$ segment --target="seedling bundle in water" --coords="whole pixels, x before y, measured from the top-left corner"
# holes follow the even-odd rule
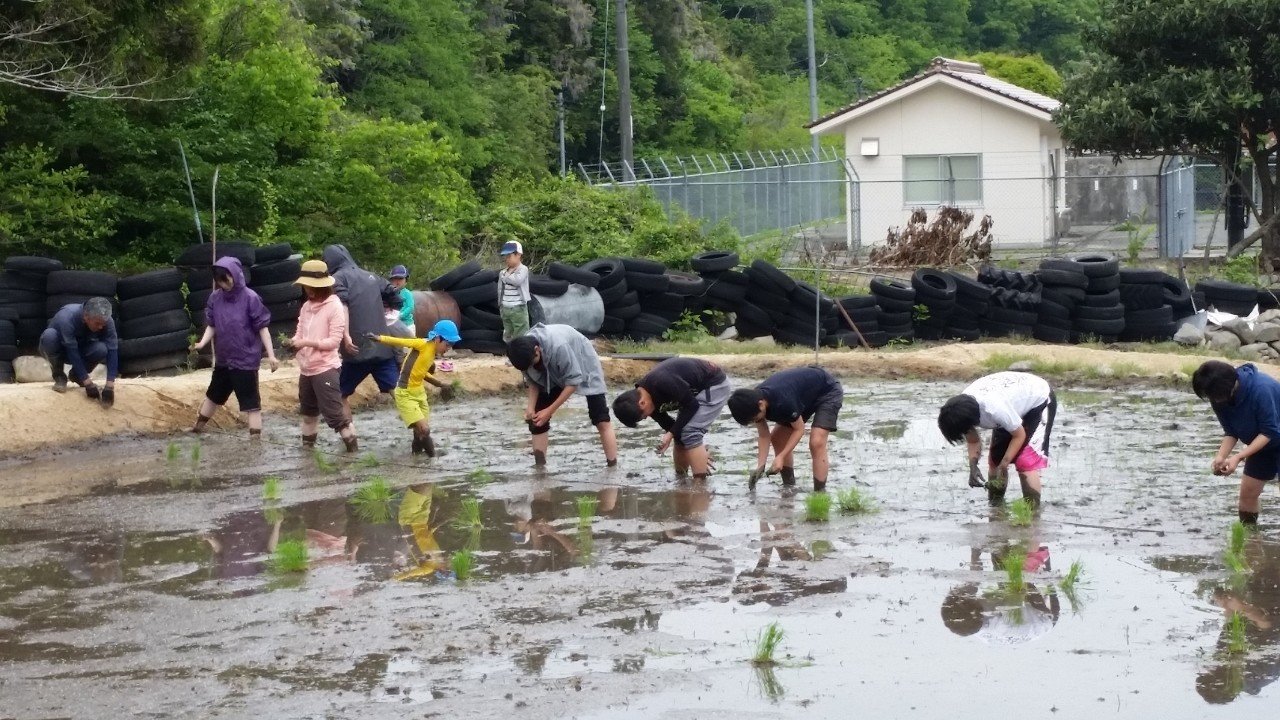
[[[805,517],[808,522],[828,522],[832,501],[831,496],[824,492],[815,492],[806,496],[805,501]]]
[[[180,453],[180,446],[175,442],[169,442],[167,448],[166,457],[169,462],[174,462],[178,460]]]
[[[313,450],[313,458],[316,465],[321,471],[328,472],[332,472],[336,470],[336,466],[321,449],[317,448]]]
[[[303,572],[307,570],[308,564],[308,551],[304,542],[300,540],[285,540],[278,544],[269,562],[270,567],[274,572],[285,573]]]
[[[838,491],[836,498],[836,504],[841,513],[848,514],[860,514],[873,512],[874,508],[869,497],[855,487],[849,487]]]
[[[595,515],[598,504],[598,498],[583,495],[576,498],[576,503],[579,520],[579,526],[590,526]]]
[[[263,499],[267,501],[277,501],[281,499],[282,495],[282,491],[280,485],[281,479],[272,475],[264,479],[263,490]]]
[[[477,529],[482,527],[481,510],[481,505],[479,500],[472,496],[467,496],[461,500],[460,505],[459,514],[455,524],[460,530]]]
[[[380,467],[380,460],[371,452],[366,452],[359,460],[357,464],[360,467],[370,469]]]
[[[773,622],[761,630],[757,637],[755,654],[750,661],[757,666],[768,666],[776,664],[775,654],[785,636],[783,629],[777,622]]]
[[[474,557],[472,551],[466,549],[462,549],[455,552],[451,559],[451,567],[457,581],[462,582],[466,581],[471,577],[474,563]]]
[[[1234,655],[1241,655],[1247,652],[1249,648],[1249,644],[1246,636],[1246,629],[1244,615],[1239,612],[1233,612],[1230,617],[1227,623],[1227,633],[1228,637],[1227,648],[1228,653]]]
[[[1026,550],[1019,546],[1012,546],[1006,553],[1002,561],[1002,566],[1007,576],[1007,589],[1011,594],[1020,595],[1025,592],[1024,567],[1027,556]]]
[[[389,521],[391,516],[391,503],[394,491],[389,481],[381,477],[374,477],[363,483],[357,488],[350,500],[356,514],[362,521],[373,524],[381,524]]]
[[[494,478],[490,472],[483,468],[476,468],[467,475],[467,478],[470,482],[483,484],[492,482]]]
[[[1010,524],[1017,526],[1029,526],[1033,519],[1034,509],[1030,501],[1025,498],[1019,498],[1009,503],[1008,508],[1010,519]]]
[[[1228,547],[1223,556],[1225,564],[1233,576],[1241,576],[1247,573],[1249,569],[1244,559],[1244,546],[1248,531],[1242,522],[1236,520],[1231,526]]]

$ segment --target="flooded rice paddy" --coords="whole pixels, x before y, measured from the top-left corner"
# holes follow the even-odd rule
[[[1015,712],[1024,717],[1202,718],[1274,714],[1280,696],[1280,542],[1274,489],[1265,494],[1262,532],[1247,539],[1234,573],[1225,559],[1237,483],[1205,471],[1220,433],[1208,411],[1188,393],[1059,390],[1060,409],[1041,514],[1027,526],[968,487],[961,449],[946,446],[933,423],[936,408],[960,383],[848,382],[840,430],[832,442],[832,489],[855,487],[873,499],[877,512],[804,521],[808,449],[798,450],[799,494],[764,480],[753,495],[745,486],[756,439],[725,414],[709,438],[719,470],[706,485],[680,484],[652,450],[658,429],[620,430],[623,467],[607,471],[580,403],[558,416],[546,471],[532,469],[517,397],[486,398],[435,406],[432,419],[444,456],[416,462],[390,406],[360,414],[361,457],[318,456],[293,446],[295,428],[281,417],[268,422],[269,442],[250,448],[239,434],[177,439],[131,438],[2,464],[0,488],[12,504],[0,510],[0,712],[3,717],[755,717],[967,717]],[[757,636],[773,622],[785,633],[772,665],[753,665]],[[12,505],[14,491],[34,501]]]

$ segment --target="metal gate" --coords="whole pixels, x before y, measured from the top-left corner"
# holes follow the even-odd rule
[[[1161,196],[1160,201],[1159,254],[1162,258],[1179,258],[1192,250],[1196,238],[1196,214],[1195,173],[1192,157],[1174,156],[1168,160],[1162,169],[1160,187]]]

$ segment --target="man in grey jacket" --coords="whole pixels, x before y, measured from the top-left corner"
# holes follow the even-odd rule
[[[527,379],[528,397],[525,415],[531,434],[535,464],[545,464],[551,417],[574,393],[586,396],[589,421],[598,431],[608,467],[616,466],[617,446],[607,402],[604,375],[599,358],[589,340],[571,326],[555,324],[549,325],[537,324],[525,335],[512,340],[508,346],[508,359]]]
[[[383,335],[388,333],[381,290],[387,282],[377,275],[360,268],[344,245],[336,244],[325,247],[322,256],[334,280],[333,292],[348,309],[348,334],[352,343],[343,349],[339,383],[348,419],[351,415],[349,398],[364,379],[372,374],[380,392],[389,394],[397,385],[399,373],[393,348],[367,339],[367,334]]]

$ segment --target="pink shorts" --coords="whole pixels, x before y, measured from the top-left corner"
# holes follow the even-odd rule
[[[1014,465],[1017,471],[1023,473],[1038,471],[1048,467],[1050,462],[1028,443],[1023,448],[1014,461]]]

